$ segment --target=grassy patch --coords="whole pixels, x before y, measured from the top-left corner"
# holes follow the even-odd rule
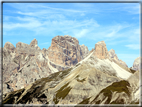
[[[80,82],[84,82],[86,79],[87,78],[79,79],[79,75],[77,75],[76,78],[77,81]]]
[[[130,98],[130,93],[128,88],[126,87],[129,86],[130,88],[130,85],[127,81],[123,80],[122,81],[116,82],[115,82],[111,85],[101,91],[91,103],[95,103],[97,98],[98,98],[101,93],[104,93],[102,94],[106,97],[104,98],[108,97],[108,98],[105,103],[105,104],[109,104],[111,100],[112,96],[112,92],[116,91],[118,93],[125,92]],[[122,104],[125,102],[121,100],[124,100],[122,99],[119,101],[115,102],[115,101],[111,103],[116,104]]]
[[[19,97],[24,91],[26,89],[22,89],[15,91],[14,91],[6,94],[10,94],[5,98],[4,97],[3,104],[14,104],[14,102],[15,98],[13,97],[18,96]]]
[[[26,66],[29,67],[31,65]]]
[[[56,94],[56,95],[53,100],[56,105],[59,101],[59,99],[64,99],[68,94],[72,88],[67,86],[69,85],[68,84],[70,83],[68,83],[66,84],[59,89]]]
[[[72,69],[71,67],[70,69],[69,69],[62,71],[57,72],[50,75],[48,77],[39,79],[33,83],[31,88],[30,88],[26,94],[27,95],[22,96],[22,100],[21,98],[17,103],[26,103],[26,101],[31,100],[36,97],[40,94],[41,94],[41,89],[42,91],[46,83],[52,81],[56,81],[60,80],[66,76]],[[8,93],[9,94],[8,97],[4,98],[3,103],[4,104],[11,104],[15,103],[15,97],[18,97],[19,98],[25,89],[24,88],[22,89]],[[59,91],[61,91],[61,93],[64,95],[60,95],[60,92],[58,92],[57,93],[57,98],[61,98],[60,97],[64,98],[66,94],[70,91],[70,89],[72,88],[69,87],[65,88],[65,90],[60,89]],[[56,86],[55,84],[54,88]]]
[[[80,65],[81,64],[79,63],[74,66],[76,67]]]
[[[89,101],[91,97],[84,99],[83,101],[78,104],[89,104]]]

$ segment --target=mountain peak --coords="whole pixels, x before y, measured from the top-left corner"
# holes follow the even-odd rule
[[[35,38],[31,41],[30,46],[33,47],[37,47],[38,46],[38,42]]]
[[[142,68],[141,69],[142,64],[141,59],[142,61],[142,57],[137,57],[134,61],[132,68],[132,69],[137,70],[139,70],[139,72]]]
[[[15,49],[14,45],[10,42],[6,42],[4,46],[4,48],[10,50],[14,50]]]
[[[100,59],[104,59],[108,58],[108,51],[106,45],[104,41],[99,41],[101,42],[97,42],[95,45],[95,50],[94,55],[98,57]]]

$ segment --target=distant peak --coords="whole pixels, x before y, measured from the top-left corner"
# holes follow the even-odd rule
[[[5,49],[10,49],[10,50],[15,48],[13,44],[10,42],[6,42],[4,46]]]
[[[38,42],[35,38],[31,41],[30,45],[31,47],[35,47],[38,46]]]
[[[115,53],[115,51],[116,50],[112,49],[108,52]]]
[[[100,41],[95,44],[97,45],[106,45],[104,41]]]

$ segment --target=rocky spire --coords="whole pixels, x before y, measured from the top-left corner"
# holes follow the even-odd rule
[[[101,41],[95,44],[95,50],[94,55],[101,59],[105,59],[108,58],[108,51],[106,45],[104,41]]]
[[[14,50],[15,48],[13,44],[9,42],[6,42],[4,46],[5,49],[10,50]]]
[[[38,46],[38,42],[35,38],[31,41],[30,46],[33,47],[37,47]]]
[[[132,69],[137,70],[141,71],[139,70],[142,69],[141,67],[142,65],[142,61],[141,63],[142,58],[141,57],[137,57],[134,61],[132,68]]]

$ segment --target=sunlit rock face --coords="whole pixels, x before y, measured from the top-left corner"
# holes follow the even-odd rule
[[[71,37],[71,36],[66,35],[64,36],[57,36],[52,39],[52,41],[51,45],[48,49],[48,57],[50,61],[60,66],[66,66],[68,67],[73,66],[83,59],[86,54],[88,54],[88,50],[86,49],[89,49],[84,46],[80,46],[79,43],[79,42],[75,37]]]
[[[41,50],[38,46],[38,41],[35,39],[32,40],[30,44],[30,45],[20,42],[17,43],[15,48],[14,45],[12,43],[8,42],[5,43],[3,50],[3,80],[4,86],[3,84],[4,93],[14,91],[23,87],[25,87],[30,84],[41,78],[46,77],[52,73],[64,70],[69,68],[77,63],[82,60],[89,51],[87,47],[83,45],[84,46],[80,46],[78,41],[76,38],[69,36],[57,36],[52,39],[52,43],[48,50],[44,48]]]
[[[2,68],[3,74],[3,93],[14,91],[18,89],[22,89],[20,88],[25,87],[28,85],[32,83],[36,80],[41,78],[46,77],[50,74],[53,73],[50,69],[48,65],[48,59],[45,58],[42,53],[40,49],[37,44],[37,40],[35,38],[30,44],[30,45],[20,42],[17,43],[15,48],[10,42],[5,43],[3,50],[3,70]]]
[[[43,48],[41,51],[37,46],[37,42],[34,38],[30,45],[22,43],[18,43],[14,49],[13,53],[11,55],[11,51],[7,51],[7,49],[4,49],[4,64],[6,64],[3,69],[4,73],[4,85],[3,89],[5,90],[3,97],[3,103],[6,104],[76,104],[74,105],[81,104],[138,104],[139,100],[139,89],[140,91],[139,82],[139,76],[138,71],[133,70],[133,74],[128,67],[124,67],[120,66],[123,65],[121,60],[119,60],[114,50],[108,51],[105,42],[103,41],[96,43],[95,48],[88,52],[88,48],[84,45],[80,45],[77,39],[73,37],[67,35],[65,36],[57,36],[52,39],[51,46],[47,49]]]
[[[108,52],[106,45],[104,41],[101,41],[95,44],[95,50],[94,55],[96,56],[100,59],[107,59],[109,57]]]

